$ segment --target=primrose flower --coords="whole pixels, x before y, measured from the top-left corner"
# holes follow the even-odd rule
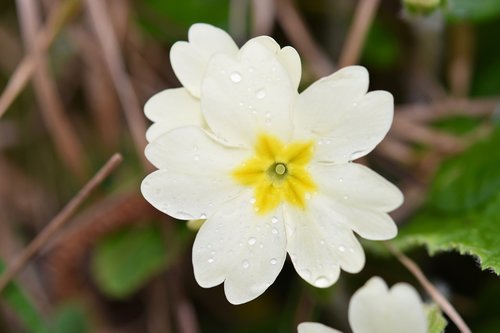
[[[193,247],[193,262],[195,278],[202,287],[212,287],[223,283],[228,300],[234,304],[247,302],[259,296],[272,284],[281,270],[288,252],[299,275],[314,286],[327,288],[337,281],[341,269],[352,273],[359,272],[365,264],[364,252],[353,232],[367,239],[377,240],[390,239],[396,235],[398,229],[387,213],[401,204],[403,195],[396,187],[368,168],[350,161],[368,154],[382,139],[391,125],[393,113],[393,97],[387,91],[368,92],[368,74],[365,68],[357,66],[347,67],[316,82],[299,95],[297,89],[300,78],[300,60],[292,48],[282,48],[268,36],[249,40],[240,50],[231,53],[214,51],[204,65],[202,74],[193,76],[199,84],[183,82],[184,95],[195,93],[203,124],[185,123],[152,138],[144,153],[157,170],[144,179],[141,188],[143,195],[154,207],[171,216],[183,220],[206,219],[196,237]],[[172,106],[164,105],[165,112],[174,113]],[[176,112],[185,112],[179,103]]]
[[[410,285],[406,283],[399,283],[389,289],[384,281],[379,277],[373,277],[361,288],[352,297],[349,305],[348,316],[350,325],[353,333],[426,333],[428,329],[428,325],[424,305],[415,289]],[[301,323],[298,327],[298,333],[342,333],[338,331],[318,323]]]
[[[169,89],[159,92],[149,99],[145,106],[145,114],[153,123],[145,134],[149,143],[169,130],[182,126],[191,125],[207,128],[200,106],[201,82],[211,57],[218,53],[225,54],[234,58],[238,52],[238,47],[231,37],[222,29],[203,23],[198,23],[191,26],[188,35],[189,42],[177,42],[171,47],[170,58],[173,70],[183,87],[174,89]],[[280,62],[289,72],[290,77],[297,88],[300,81],[301,73],[300,56],[291,46],[280,49],[277,43],[271,38],[267,36],[260,36],[251,40],[260,43],[274,52]]]

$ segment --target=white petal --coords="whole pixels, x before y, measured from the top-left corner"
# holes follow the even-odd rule
[[[254,299],[263,293],[275,280],[282,268],[286,257],[286,237],[281,210],[264,216],[256,215],[251,198],[251,191],[226,204],[205,222],[198,233],[193,248],[193,262],[195,277],[198,283],[203,287],[212,287],[225,281],[224,287],[227,299],[233,304],[241,304]]]
[[[249,41],[241,50],[237,60],[222,54],[215,55],[210,62],[202,86],[202,111],[209,126],[216,135],[232,143],[249,146],[253,146],[258,132],[271,132],[285,141],[290,140],[291,130],[291,117],[290,110],[297,94],[284,67],[280,63],[275,54],[258,42]]]
[[[394,105],[392,95],[385,91],[374,91],[366,94],[368,83],[368,75],[364,67],[352,66],[343,69],[326,78],[319,80],[303,92],[299,97],[296,109],[296,117],[295,121],[297,128],[296,137],[312,136],[318,138],[315,157],[319,161],[333,162],[338,163],[351,161],[367,154],[381,141],[388,131],[392,122]]]
[[[249,153],[241,149],[229,148],[221,145],[209,137],[202,129],[195,127],[182,127],[171,131],[158,138],[146,147],[145,154],[149,161],[159,169],[146,177],[142,183],[141,190],[144,196],[153,206],[169,215],[179,219],[190,219],[205,218],[213,213],[218,206],[240,194],[244,189],[231,178],[231,172]]]
[[[199,23],[191,26],[188,33],[189,42],[178,42],[173,45],[170,52],[170,57],[173,70],[181,83],[187,89],[196,97],[200,97],[200,84],[210,57],[217,53],[222,53],[230,55],[235,55],[238,50],[237,46],[229,35],[223,30],[207,24]]]
[[[402,202],[402,194],[396,187],[368,168],[358,164],[351,163],[336,165],[328,165],[316,163],[311,163],[310,171],[318,185],[318,190],[325,203],[325,208],[333,219],[358,233],[361,237],[372,240],[387,240],[395,237],[397,233],[397,227],[393,220],[385,211],[395,208]]]
[[[279,44],[272,38],[268,36],[259,36],[250,40],[249,42],[258,42],[265,46],[272,52],[276,54],[278,59],[282,65],[287,71],[290,77],[293,86],[297,89],[301,80],[302,70],[300,57],[297,51],[293,47],[287,46],[281,49]]]
[[[427,330],[427,323],[422,303],[417,293],[410,285],[403,283],[397,284],[389,291],[384,281],[380,277],[375,277],[370,280],[352,296],[349,306],[349,322],[354,333],[425,333]]]
[[[285,214],[285,219],[288,237],[287,250],[298,273],[303,279],[315,286],[324,288],[330,286],[336,282],[340,273],[340,268],[351,273],[357,273],[363,268],[365,260],[363,249],[349,228],[335,220],[331,215],[326,202],[321,196],[315,195],[309,201],[305,210],[286,205]]]
[[[401,205],[403,201],[403,194],[397,187],[378,174],[367,167],[356,163],[348,163],[336,165],[315,163],[311,165],[311,171],[318,183],[319,191],[328,194],[330,197],[346,204],[379,211],[384,212],[392,211]]]
[[[163,134],[174,128],[191,125],[201,127],[204,123],[200,108],[200,103],[198,99],[189,94],[185,88],[176,88],[162,91],[152,96],[146,103],[144,107],[144,111],[146,116],[155,123],[149,128],[146,134],[146,137],[149,143]]]
[[[309,322],[305,322],[298,325],[298,333],[343,333],[339,331],[319,323]]]
[[[282,64],[287,70],[290,77],[292,81],[293,86],[297,89],[299,85],[301,78],[302,73],[301,60],[299,54],[293,47],[287,46],[280,50],[277,54],[279,59]]]

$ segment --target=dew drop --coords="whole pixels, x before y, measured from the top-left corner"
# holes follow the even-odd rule
[[[275,228],[272,229],[272,234],[277,235],[278,234],[278,230]]]
[[[271,221],[274,225],[275,224],[278,222],[278,218],[275,216],[274,215],[271,219]]]
[[[271,112],[270,111],[266,111],[265,116],[265,118],[270,119],[271,117]]]
[[[338,181],[338,182],[342,183],[340,182],[343,182],[343,178],[339,178]]]
[[[212,248],[212,244],[210,242],[208,245],[207,243],[207,248],[210,249]]]
[[[338,247],[338,250],[341,252],[345,252],[346,250],[345,246],[341,245]]]
[[[271,260],[270,258],[270,262],[272,265],[276,265],[277,263],[277,259],[276,258],[272,258]]]
[[[352,106],[355,107],[359,106],[358,105],[358,103],[357,102],[353,102]]]
[[[324,276],[320,276],[314,281],[314,285],[318,287],[323,288],[327,287],[329,285],[329,281],[328,278]]]
[[[259,243],[259,247],[261,250],[264,246],[263,243]]]
[[[214,261],[214,259],[212,258],[210,258],[207,260],[209,264],[213,263]]]
[[[344,200],[348,200],[349,198],[349,196],[345,195],[343,197]]]
[[[199,220],[200,219],[206,219],[207,217],[208,216],[204,213],[200,214]]]
[[[235,71],[230,74],[230,78],[232,82],[237,83],[241,81],[242,79],[241,75],[240,73]]]
[[[193,216],[185,212],[179,211],[175,213],[175,216],[176,218],[182,220],[190,220],[194,218]]]
[[[200,158],[199,155],[195,154],[197,155],[194,155],[193,160],[195,161],[199,161]]]
[[[252,237],[250,239],[249,237],[248,244],[251,246],[255,245],[256,241],[256,238]]]
[[[262,89],[257,90],[255,94],[256,98],[259,99],[264,99],[262,98],[266,97],[266,91],[263,87]]]
[[[249,260],[243,260],[242,263],[242,267],[245,269],[247,269],[250,265],[251,264],[247,261]]]
[[[325,244],[325,242],[322,238],[322,240],[320,240],[320,244],[323,245]]]

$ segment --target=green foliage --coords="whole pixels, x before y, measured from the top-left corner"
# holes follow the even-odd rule
[[[88,325],[83,309],[79,305],[71,303],[68,303],[58,309],[57,313],[55,315],[53,321],[54,333],[86,333],[90,331]]]
[[[477,256],[483,269],[491,269],[500,274],[500,209],[500,156],[497,152],[500,141],[500,128],[486,140],[478,143],[461,155],[444,163],[437,174],[432,187],[428,202],[422,211],[402,230],[395,242],[403,247],[418,244],[425,244],[431,254],[438,251],[457,250],[463,254],[471,254]]]
[[[397,62],[400,57],[400,53],[399,42],[394,30],[384,25],[378,20],[376,20],[370,29],[369,33],[365,42],[362,57],[364,63],[379,69],[386,69],[392,67]]]
[[[175,0],[147,0],[140,3],[138,9],[140,22],[143,27],[158,38],[163,39],[169,35],[173,41],[182,37],[182,40],[186,40],[186,32],[190,25],[200,22],[212,24],[223,28],[227,28],[229,17],[229,0],[185,0],[181,1]]]
[[[463,20],[480,22],[496,18],[500,16],[500,1],[496,0],[447,0],[446,11],[450,20],[458,21]]]
[[[22,289],[15,283],[11,283],[1,292],[1,297],[8,305],[18,316],[24,324],[27,332],[34,333],[49,333],[51,332],[39,312]],[[3,273],[5,269],[4,263],[0,260],[0,273]]]
[[[426,307],[426,308],[428,324],[428,333],[440,333],[444,332],[447,322],[445,318],[443,316],[438,306],[436,305],[430,305]]]
[[[121,230],[113,234],[102,240],[93,253],[92,262],[92,273],[95,280],[102,291],[112,297],[119,298],[125,298],[135,292],[146,284],[150,279],[154,275],[164,268],[167,262],[167,250],[159,228],[151,225],[147,225],[139,227],[133,227]]]
[[[432,185],[430,195],[430,204],[435,208],[444,212],[461,212],[470,211],[485,203],[498,193],[500,188],[500,154],[497,153],[500,141],[500,130],[496,130],[494,134],[487,140],[474,145],[474,146],[458,157],[443,163]]]

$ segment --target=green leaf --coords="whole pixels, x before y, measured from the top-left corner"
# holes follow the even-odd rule
[[[460,156],[444,163],[438,172],[431,189],[429,205],[440,211],[454,213],[470,211],[484,204],[499,192],[500,186],[500,154],[498,154],[498,148],[500,145],[500,129],[497,128],[493,135],[488,139],[473,146]]]
[[[156,274],[166,266],[167,255],[166,248],[160,229],[152,225],[127,228],[109,236],[100,242],[93,253],[92,262],[92,273],[95,280],[102,291],[112,297],[119,298],[125,298],[135,292],[142,287]]]
[[[430,305],[426,307],[426,308],[428,324],[428,333],[440,333],[444,332],[447,322],[445,318],[443,316],[438,306],[436,305]]]
[[[15,283],[11,283],[1,292],[1,297],[18,316],[21,319],[25,326],[27,331],[31,333],[49,333],[50,331],[47,325],[41,315],[21,288]],[[0,273],[3,273],[5,269],[4,263],[0,260]]]
[[[456,250],[463,254],[470,254],[477,257],[483,269],[491,269],[500,275],[500,156],[497,152],[500,144],[500,129],[497,128],[490,138],[471,147],[467,152],[445,163],[440,169],[432,186],[432,190],[427,203],[420,213],[413,218],[408,225],[402,228],[394,243],[405,249],[418,244],[426,245],[431,255],[439,251]]]
[[[479,21],[484,21],[494,19],[500,16],[500,1],[496,0],[447,0],[446,11],[450,20],[457,21],[463,20],[481,22]]]
[[[89,332],[89,328],[86,317],[85,318],[85,313],[81,306],[75,303],[67,303],[60,307],[57,311],[54,318],[53,322],[54,332],[59,333],[85,333]]]

